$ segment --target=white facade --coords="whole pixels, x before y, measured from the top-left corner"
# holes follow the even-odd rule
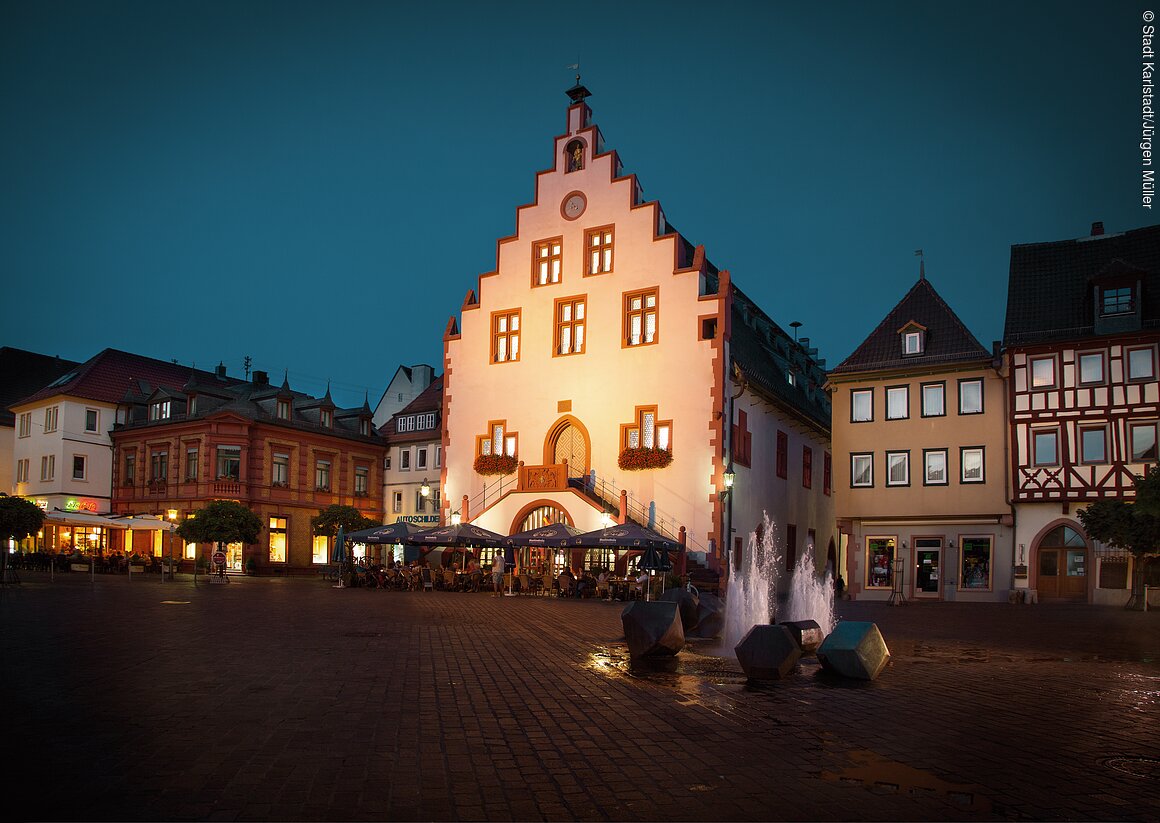
[[[410,367],[400,366],[396,371],[375,408],[372,422],[374,426],[380,428],[386,424],[392,416],[406,407],[422,393],[434,380],[434,370],[430,365],[419,364]]]
[[[728,461],[729,412],[752,406],[755,443],[779,428],[789,433],[801,461],[801,447],[808,442],[816,453],[817,481],[811,490],[771,476],[772,466],[755,455],[751,470],[736,469],[738,480],[731,500],[737,532],[753,529],[765,508],[782,523],[796,525],[802,546],[810,529],[824,545],[833,535],[833,505],[822,491],[823,452],[828,451],[826,427],[792,424],[794,417],[773,395],[752,390],[732,404],[730,316],[736,296],[727,272],[720,272],[669,225],[658,202],[645,202],[636,177],[623,174],[616,152],[607,151],[587,105],[579,101],[568,109],[567,130],[553,141],[554,166],[537,175],[534,201],[517,209],[515,235],[498,240],[496,270],[481,275],[445,334],[443,511],[504,535],[560,518],[585,531],[601,528],[605,511],[684,539],[693,558],[719,566],[730,498],[721,494]],[[643,448],[669,452],[672,461],[665,467],[623,468]],[[477,472],[477,458],[515,457],[520,463],[497,475]],[[761,314],[767,337],[773,323]]]
[[[31,499],[46,510],[85,511],[102,514],[110,512],[112,465],[112,443],[108,433],[115,423],[116,406],[108,403],[59,395],[32,403],[11,407],[16,416],[15,438],[12,451],[13,493]]]

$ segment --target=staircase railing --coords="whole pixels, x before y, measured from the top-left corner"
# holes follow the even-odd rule
[[[672,540],[678,540],[681,524],[674,516],[656,508],[655,501],[643,502],[630,491],[626,495],[627,502],[626,519],[651,529]],[[587,475],[573,476],[569,478],[570,485],[583,493],[591,499],[602,504],[615,516],[620,516],[621,487],[600,477],[594,471]],[[689,534],[686,528],[685,544],[688,551],[705,552],[704,546]]]
[[[490,485],[485,485],[482,491],[473,498],[469,499],[469,510],[474,518],[475,514],[482,511],[488,506],[489,501],[493,503],[518,484],[519,474],[518,470],[503,476]]]

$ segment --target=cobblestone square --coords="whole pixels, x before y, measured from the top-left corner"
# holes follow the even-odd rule
[[[785,681],[749,687],[731,651],[693,640],[673,671],[634,671],[629,667],[616,603],[472,594],[340,590],[318,581],[238,577],[228,585],[72,575],[25,574],[23,585],[2,591],[6,781],[20,819],[43,820],[1156,820],[1160,810],[1160,616],[1089,606],[1014,606],[1003,604],[838,604],[841,617],[878,623],[893,659],[877,682],[831,680],[810,657]]]

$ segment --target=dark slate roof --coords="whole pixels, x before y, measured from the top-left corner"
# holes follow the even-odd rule
[[[15,426],[15,415],[8,410],[8,406],[31,395],[47,384],[54,381],[79,365],[75,361],[64,360],[57,356],[50,356],[5,346],[0,348],[0,426]]]
[[[1142,276],[1142,328],[1160,328],[1160,226],[1151,226],[1117,234],[1101,235],[1062,241],[1012,246],[1004,340],[1005,346],[1076,338],[1094,335],[1095,308],[1093,303],[1091,280],[1115,271],[1137,270]]]
[[[324,432],[345,438],[381,443],[382,439],[371,425],[369,435],[358,434],[361,420],[371,421],[372,413],[365,402],[362,406],[347,409],[334,406],[328,393],[322,399],[291,389],[285,381],[280,388],[266,382],[255,383],[236,380],[226,385],[219,381],[191,380],[179,389],[164,391],[164,395],[173,398],[170,417],[164,420],[148,421],[148,405],[154,395],[161,396],[156,390],[145,392],[136,389],[122,396],[120,403],[127,408],[128,423],[118,426],[118,430],[163,426],[177,422],[187,422],[227,413],[247,419],[289,428]],[[277,418],[277,402],[281,399],[290,399],[291,413],[289,420]],[[323,408],[332,409],[332,425],[328,428],[321,426],[321,412]],[[196,397],[193,414],[189,414],[189,400]]]
[[[193,375],[206,382],[223,382],[212,373],[173,363],[107,348],[30,396],[20,399],[20,403],[32,402],[58,395],[62,395],[116,404],[122,401],[128,391],[143,392],[142,386],[150,386],[149,393],[156,387],[165,387],[180,390]]]
[[[967,328],[925,277],[921,277],[865,340],[848,357],[832,370],[831,374],[854,373],[966,362],[990,359],[992,355]],[[901,329],[912,321],[920,325],[926,330],[923,353],[916,355],[903,355]]]
[[[406,406],[392,417],[379,431],[392,443],[429,441],[440,432],[441,420],[443,376],[439,376]],[[413,414],[436,411],[436,428],[401,432],[396,432],[396,424],[399,419]]]
[[[790,412],[829,432],[831,423],[830,399],[824,389],[825,373],[821,362],[812,357],[816,350],[807,350],[804,345],[795,341],[738,288],[733,285],[730,349],[733,361],[741,368],[745,378],[752,387]],[[794,372],[795,383],[791,384],[787,376],[790,371]]]

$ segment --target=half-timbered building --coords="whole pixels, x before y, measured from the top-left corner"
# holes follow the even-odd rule
[[[1075,515],[1094,500],[1132,497],[1134,476],[1157,461],[1160,385],[1158,349],[1160,342],[1160,225],[1110,235],[1096,222],[1089,237],[1012,247],[1004,341],[1008,362],[1011,492],[1016,511],[1015,585],[1035,591],[1039,599],[1072,599],[1098,603],[1124,603],[1131,571],[1131,558],[1092,541]]]

